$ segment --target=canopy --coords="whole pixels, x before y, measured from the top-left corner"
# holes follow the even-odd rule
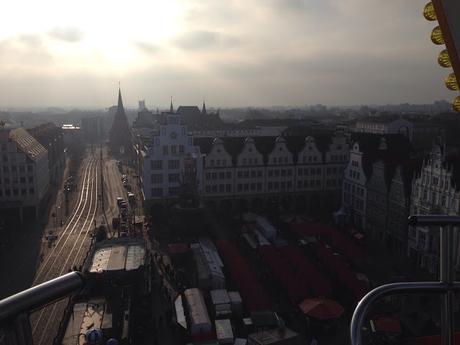
[[[339,304],[333,300],[327,299],[313,298],[315,299],[305,299],[299,306],[303,313],[309,316],[317,319],[326,320],[339,318],[344,312],[344,308]]]

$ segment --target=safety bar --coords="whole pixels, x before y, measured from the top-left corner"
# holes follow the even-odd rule
[[[84,279],[82,274],[78,272],[71,272],[51,280],[28,289],[6,298],[0,301],[0,323],[7,321],[23,313],[29,313],[37,308],[45,306],[68,295],[81,289],[84,285]]]
[[[398,283],[383,285],[374,289],[363,297],[356,307],[351,322],[350,327],[351,345],[362,345],[362,341],[361,332],[364,321],[371,304],[381,297],[403,293],[418,293],[422,292],[435,293],[443,295],[443,302],[441,306],[441,332],[443,345],[453,345],[453,291],[460,291],[460,282],[454,282],[455,271],[452,261],[455,252],[453,246],[453,227],[460,225],[460,216],[430,215],[415,215],[409,217],[409,225],[414,226],[441,226],[440,245],[440,282],[420,282]]]

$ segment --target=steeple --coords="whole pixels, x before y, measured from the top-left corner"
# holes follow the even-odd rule
[[[205,115],[207,114],[206,109],[205,101],[203,100],[202,110],[202,114]]]
[[[173,103],[173,99],[171,95],[170,108],[170,113],[174,113]]]
[[[122,99],[121,90],[119,85],[118,101],[117,112],[122,113],[124,113],[124,109]]]

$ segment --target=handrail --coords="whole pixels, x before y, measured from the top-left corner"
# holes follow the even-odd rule
[[[374,289],[365,295],[358,304],[353,314],[350,326],[351,345],[362,345],[362,339],[361,335],[362,331],[362,325],[363,325],[368,311],[373,302],[380,298],[390,295],[393,295],[401,293],[418,293],[422,292],[433,293],[445,293],[451,290],[460,291],[460,282],[453,283],[453,286],[447,285],[441,282],[406,282],[402,283],[393,283],[380,286]]]
[[[22,313],[29,313],[37,308],[45,306],[70,294],[79,291],[84,285],[84,279],[82,274],[78,272],[71,272],[20,292],[4,299],[0,301],[0,323],[8,320]]]
[[[432,215],[416,215],[408,217],[409,225],[414,226],[440,226],[440,281],[436,282],[421,282],[399,283],[389,284],[381,286],[371,291],[360,301],[355,309],[350,326],[350,333],[352,345],[362,345],[361,330],[363,324],[368,310],[371,304],[380,297],[402,293],[411,293],[418,292],[437,293],[443,296],[441,308],[441,330],[442,340],[444,345],[452,345],[454,328],[453,319],[453,291],[460,291],[460,282],[454,282],[455,273],[453,259],[455,251],[453,245],[453,228],[460,225],[460,216]]]

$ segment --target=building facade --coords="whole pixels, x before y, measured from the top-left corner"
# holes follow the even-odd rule
[[[446,154],[446,148],[441,144],[435,144],[428,158],[423,163],[420,172],[414,180],[412,185],[411,210],[411,214],[433,214],[458,215],[459,211],[460,193],[458,181],[458,174],[460,157],[448,157]],[[426,269],[432,273],[437,272],[439,261],[439,231],[436,229],[430,229],[427,227],[409,227],[409,237],[408,254],[417,265]],[[458,253],[459,244],[457,235],[455,247]],[[459,263],[457,259],[457,269]]]
[[[355,125],[354,131],[361,133],[384,134],[399,134],[406,135],[412,141],[414,127],[412,123],[402,118],[397,118],[393,116],[378,116],[380,117],[369,118],[358,120]]]
[[[193,159],[196,163],[196,187],[199,193],[202,188],[202,156],[198,147],[193,145],[193,137],[188,134],[187,130],[187,126],[181,123],[181,116],[173,112],[169,113],[162,113],[160,122],[159,131],[153,134],[151,142],[140,149],[141,179],[144,200],[148,203],[158,203],[169,202],[175,200],[179,197],[181,184],[185,173],[185,164],[189,159]]]
[[[61,179],[65,166],[65,154],[64,150],[65,148],[63,134],[61,128],[52,123],[47,123],[26,130],[41,144],[48,150],[48,154],[50,181],[50,185],[57,185]]]
[[[42,202],[47,195],[50,181],[48,155],[48,153],[44,146],[41,144],[23,128],[10,129],[4,128],[0,130],[0,151],[1,155],[0,168],[0,200],[1,210],[4,218],[18,219],[22,221],[25,219],[37,219]]]

